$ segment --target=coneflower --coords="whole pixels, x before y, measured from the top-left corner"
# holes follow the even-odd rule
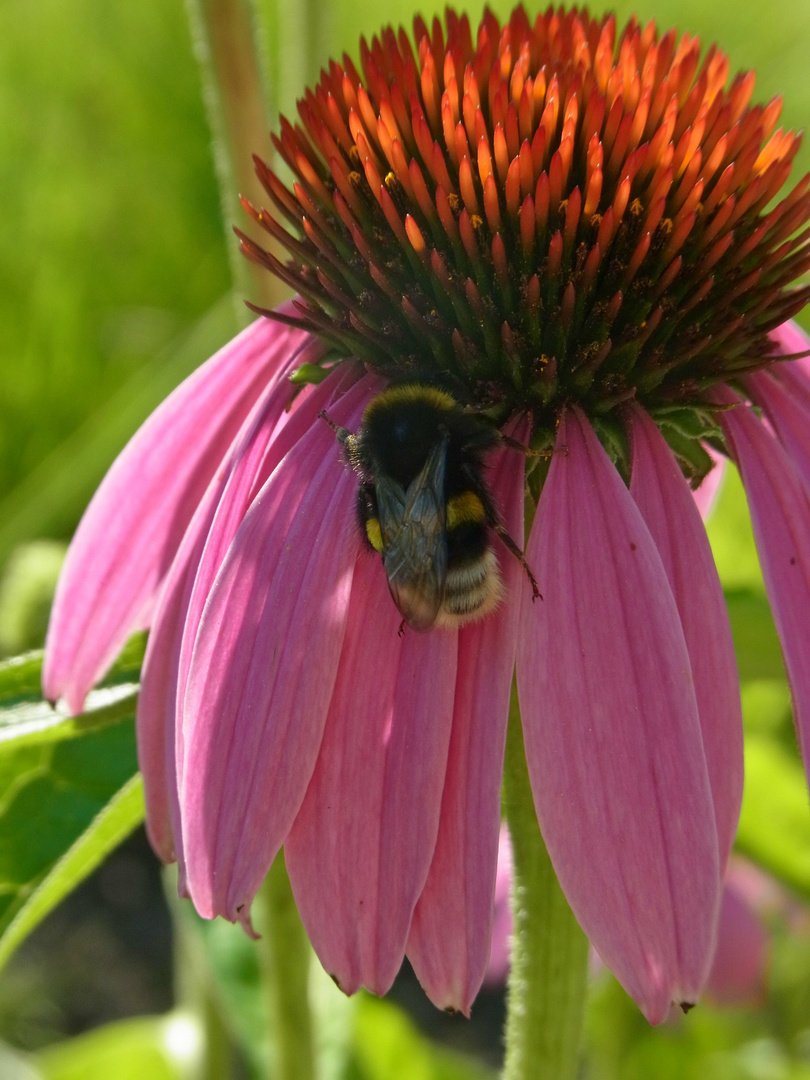
[[[486,972],[491,932],[507,713],[515,673],[528,767],[539,824],[563,890],[588,937],[652,1022],[698,997],[710,970],[724,869],[735,833],[742,788],[742,735],[736,665],[722,591],[692,492],[722,454],[739,464],[792,688],[800,745],[810,746],[810,387],[803,335],[785,322],[804,306],[809,287],[792,285],[809,267],[810,177],[778,203],[799,139],[776,128],[781,101],[752,107],[753,74],[729,78],[729,60],[715,48],[631,21],[618,36],[614,18],[552,8],[532,22],[520,6],[503,26],[487,12],[474,38],[468,18],[454,14],[361,43],[361,71],[345,56],[299,104],[300,125],[283,122],[275,145],[294,176],[291,185],[257,161],[269,208],[245,208],[287,252],[286,262],[243,236],[243,249],[294,288],[300,298],[252,325],[174,393],[126,447],[89,507],[69,553],[52,615],[44,690],[76,710],[135,625],[151,627],[137,725],[151,839],[161,858],[181,861],[181,883],[201,913],[249,922],[250,903],[282,844],[300,913],[321,961],[344,990],[387,991],[406,952],[435,1004],[467,1012]],[[356,512],[358,486],[379,496],[380,476],[350,469],[338,441],[365,429],[369,405],[393,383],[432,392],[491,433],[475,517],[497,558],[504,598],[492,613],[459,627],[413,632],[388,594],[385,538],[362,535]],[[440,512],[450,493],[442,481],[429,497]],[[431,526],[441,545],[451,530],[450,515]],[[424,471],[402,480],[403,499]]]

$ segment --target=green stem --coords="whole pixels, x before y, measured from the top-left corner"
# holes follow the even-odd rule
[[[517,699],[514,693],[508,729],[504,783],[504,806],[512,840],[514,867],[512,902],[513,936],[509,985],[504,1080],[572,1080],[577,1075],[587,975],[588,942],[577,923],[560,888],[537,824],[526,763]]]
[[[251,0],[187,0],[196,56],[201,68],[203,87],[212,134],[228,245],[237,292],[242,299],[249,299],[262,306],[274,307],[289,295],[286,287],[270,273],[244,257],[231,230],[234,224],[266,248],[272,246],[269,236],[251,221],[239,203],[239,195],[245,195],[254,205],[261,206],[269,201],[255,174],[253,153],[270,163],[274,153],[269,135],[269,109],[262,61],[257,44],[256,19]],[[252,317],[240,302],[240,319],[244,324]]]
[[[176,868],[166,867],[164,873],[165,894],[173,918],[175,995],[177,1008],[189,1010],[198,1020],[204,1036],[203,1051],[194,1074],[199,1080],[229,1080],[234,1074],[233,1046],[199,932],[194,929],[195,916],[187,905],[188,901],[178,899]]]
[[[276,858],[259,894],[262,973],[267,995],[270,1018],[271,1076],[275,1080],[313,1080],[315,1073],[312,1026],[308,983],[311,949],[297,911],[281,851]]]

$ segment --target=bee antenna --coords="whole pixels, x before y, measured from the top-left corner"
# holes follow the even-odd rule
[[[347,429],[336,424],[328,415],[324,409],[318,413],[318,417],[326,422],[335,434],[337,438],[341,443],[345,443],[352,434]]]

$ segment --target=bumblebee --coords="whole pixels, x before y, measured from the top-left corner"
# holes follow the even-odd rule
[[[347,460],[360,477],[357,506],[359,525],[365,544],[381,555],[391,595],[405,621],[415,630],[458,626],[494,611],[504,594],[498,560],[491,544],[494,531],[525,567],[536,597],[539,590],[520,550],[501,523],[483,477],[483,456],[507,439],[443,390],[420,384],[396,384],[369,402],[356,435],[334,424],[322,413],[343,445]]]

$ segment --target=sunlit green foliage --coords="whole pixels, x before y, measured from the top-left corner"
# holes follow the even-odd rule
[[[228,288],[227,265],[207,128],[182,3],[103,4],[95,0],[33,0],[0,7],[0,275],[0,374],[0,496],[6,493],[160,349],[195,319]]]
[[[185,11],[181,0],[29,0],[0,6],[0,447],[0,573],[13,546],[30,539],[67,538],[95,484],[131,432],[171,387],[234,331],[225,228]],[[69,720],[38,700],[39,658],[34,655],[0,672],[0,912],[0,959],[141,817],[132,728],[139,653],[136,645],[81,719]],[[806,908],[794,902],[795,919],[771,917],[772,955],[762,1007],[720,1011],[705,1004],[683,1021],[653,1031],[608,975],[597,976],[591,993],[586,1076],[594,1080],[697,1078],[792,1080],[810,1078],[810,933]],[[804,775],[796,751],[787,688],[739,483],[732,470],[709,534],[727,593],[741,676],[747,737],[746,792],[737,847],[776,876],[803,903],[810,902],[810,819]],[[757,68],[757,99],[785,95],[784,125],[802,128],[810,115],[806,54],[810,41],[810,5],[804,0],[745,6],[734,0],[622,0],[615,6],[621,19],[633,13],[719,41],[735,68]],[[323,980],[314,987],[323,1076],[339,1080],[471,1080],[487,1075],[482,1068],[435,1048],[389,1003],[348,1002]],[[315,7],[257,0],[265,22],[264,50],[273,106],[291,114],[296,97],[331,54],[357,53],[357,39],[387,22],[411,22],[413,0],[337,0]],[[199,1052],[200,1024],[184,1014],[117,1025],[24,1061],[0,1049],[0,1075],[55,1080],[190,1075],[181,1051]],[[219,1022],[205,1027],[238,1048],[249,1075],[257,1075],[263,1059],[264,1024],[254,946],[237,929],[222,923],[202,926],[187,905],[178,924],[201,995],[196,1015],[215,1012]],[[33,645],[42,634],[40,587],[51,566],[27,569],[20,554],[0,587],[0,618],[29,604],[19,626],[6,616],[0,650]],[[810,167],[808,147],[797,158],[794,179]],[[420,9],[428,17],[444,6],[433,0]],[[503,16],[509,0],[491,4]]]

